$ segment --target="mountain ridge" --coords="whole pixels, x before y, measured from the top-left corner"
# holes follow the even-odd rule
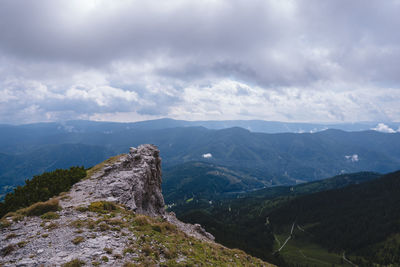
[[[4,266],[60,265],[65,266],[80,266],[84,265],[97,266],[132,266],[136,264],[168,266],[202,264],[210,265],[261,266],[273,266],[238,250],[229,249],[212,241],[213,237],[199,225],[191,225],[178,221],[173,213],[164,212],[164,202],[161,193],[161,168],[158,148],[151,145],[144,145],[137,148],[131,148],[129,154],[123,154],[112,158],[90,169],[87,177],[73,185],[71,190],[44,202],[39,202],[27,207],[5,215],[1,220],[1,244],[0,253],[2,257],[0,263]]]

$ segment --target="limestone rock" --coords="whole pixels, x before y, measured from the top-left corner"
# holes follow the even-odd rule
[[[161,159],[159,156],[159,150],[153,145],[142,145],[137,148],[130,148],[130,153],[121,157],[118,163],[104,167],[104,172],[99,178],[94,192],[96,197],[112,199],[126,206],[135,212],[151,216],[160,216],[164,215],[164,201],[161,190],[161,185],[162,181],[161,174]]]

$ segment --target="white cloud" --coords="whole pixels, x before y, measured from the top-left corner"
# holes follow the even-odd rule
[[[196,1],[124,1],[88,0],[84,2],[77,0],[60,1],[44,0],[33,1],[3,0],[0,6],[0,123],[17,123],[72,119],[91,119],[120,121],[166,117],[181,119],[254,119],[315,122],[400,121],[400,77],[397,72],[400,58],[400,37],[394,34],[400,21],[400,5],[390,0],[354,1],[350,4],[344,0],[278,1],[272,0]]]
[[[210,153],[205,153],[207,154],[203,154],[202,157],[207,159],[208,158],[212,158],[212,154]]]
[[[371,129],[371,130],[387,133],[395,133],[396,131],[391,128],[387,125],[383,123],[379,123],[376,127]]]
[[[346,155],[345,158],[350,161],[353,162],[358,162],[359,160],[358,155],[356,154],[352,154],[354,155]]]

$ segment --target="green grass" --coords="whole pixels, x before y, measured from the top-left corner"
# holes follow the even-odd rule
[[[109,213],[109,212],[117,210],[117,206],[114,203],[105,201],[96,201],[98,202],[93,202],[88,206],[88,210],[92,212],[95,212],[105,214]]]
[[[50,211],[51,212],[48,212],[40,216],[41,218],[46,220],[59,219],[60,217],[60,215],[54,212]]]
[[[330,252],[318,245],[310,241],[309,237],[304,233],[297,229],[294,232],[294,236],[288,241],[283,249],[279,253],[284,259],[287,263],[296,264],[303,266],[332,266],[333,264],[336,266],[352,266],[342,261],[342,255]],[[290,230],[288,230],[286,234],[275,235],[276,239],[274,246],[274,249],[277,250],[285,241],[288,237]]]

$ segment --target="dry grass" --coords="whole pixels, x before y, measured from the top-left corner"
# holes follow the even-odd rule
[[[61,208],[59,205],[59,200],[55,198],[54,198],[44,202],[38,202],[26,208],[21,209],[16,212],[16,213],[28,216],[39,216],[44,214],[48,212],[54,212],[60,210]]]
[[[134,219],[135,224],[139,226],[144,226],[149,224],[150,223],[148,219],[147,218],[149,217],[142,215],[137,215]]]
[[[6,228],[10,226],[11,226],[12,223],[9,221],[5,219],[1,219],[0,222],[0,229]]]
[[[89,179],[90,178],[95,174],[100,171],[107,165],[111,165],[118,161],[122,156],[127,155],[125,154],[121,154],[110,158],[95,166],[91,168],[87,171],[87,175],[85,179]]]
[[[49,212],[48,212],[40,216],[41,218],[46,220],[59,219],[60,217],[60,215],[52,211],[51,211]]]

